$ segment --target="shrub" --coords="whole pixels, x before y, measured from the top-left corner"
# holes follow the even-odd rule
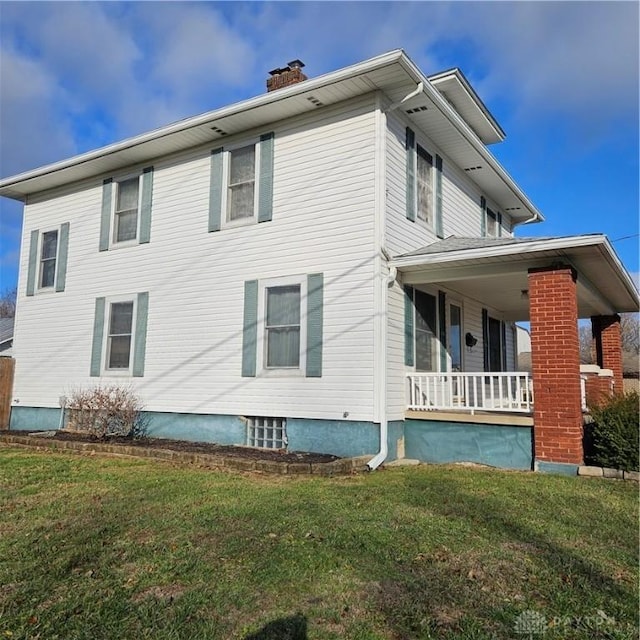
[[[639,471],[639,428],[638,424],[640,396],[636,391],[622,395],[618,395],[601,405],[591,408],[593,422],[585,426],[585,461],[596,466],[633,471]]]
[[[106,385],[74,390],[67,401],[68,419],[67,428],[87,433],[102,438],[119,436],[136,438],[143,437],[146,433],[146,419],[143,413],[143,405],[140,399],[130,388],[116,385]]]

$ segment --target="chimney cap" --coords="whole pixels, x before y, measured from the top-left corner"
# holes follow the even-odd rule
[[[268,72],[270,74],[268,75],[274,76],[278,75],[283,72],[288,70],[288,68],[276,68]]]
[[[297,59],[294,60],[287,63],[289,68],[291,69],[298,68],[303,68],[305,65],[301,60]]]

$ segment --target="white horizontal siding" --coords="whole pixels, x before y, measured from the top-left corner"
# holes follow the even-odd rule
[[[145,374],[143,378],[107,378],[131,384],[141,394],[148,410],[338,419],[347,411],[352,420],[373,419],[374,138],[373,95],[265,128],[275,132],[273,221],[207,233],[210,147],[155,162],[154,180],[151,243],[98,252],[103,177],[35,199],[25,209],[15,353],[17,360],[14,397],[23,406],[57,406],[59,396],[77,387],[97,383],[89,374],[95,297],[150,292]],[[324,276],[323,378],[258,376],[254,379],[241,377],[241,364],[244,280],[322,272]],[[66,292],[24,297],[30,230],[70,222],[70,234]],[[241,135],[225,141],[226,145],[243,140]]]

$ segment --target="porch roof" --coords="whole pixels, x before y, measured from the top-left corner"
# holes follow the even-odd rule
[[[560,263],[572,266],[578,274],[577,284],[578,312],[581,318],[599,315],[638,311],[638,291],[630,276],[616,254],[607,237],[601,234],[562,237],[516,238],[466,238],[453,236],[391,259],[390,266],[396,267],[401,274],[403,283],[415,285],[440,283],[449,289],[479,301],[484,305],[503,313],[506,320],[525,321],[529,319],[528,282],[528,270]]]

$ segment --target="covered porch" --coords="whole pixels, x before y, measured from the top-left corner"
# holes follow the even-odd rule
[[[541,465],[579,465],[583,459],[582,440],[583,412],[587,410],[587,397],[595,391],[622,392],[621,344],[618,313],[638,311],[638,295],[633,282],[604,235],[589,235],[560,238],[448,238],[392,260],[391,264],[398,270],[405,293],[406,418],[413,419],[519,425],[525,417],[533,426],[533,457],[536,468]],[[591,319],[598,366],[581,370],[579,354],[578,319]],[[514,322],[529,322],[531,341],[531,370],[518,370]]]

